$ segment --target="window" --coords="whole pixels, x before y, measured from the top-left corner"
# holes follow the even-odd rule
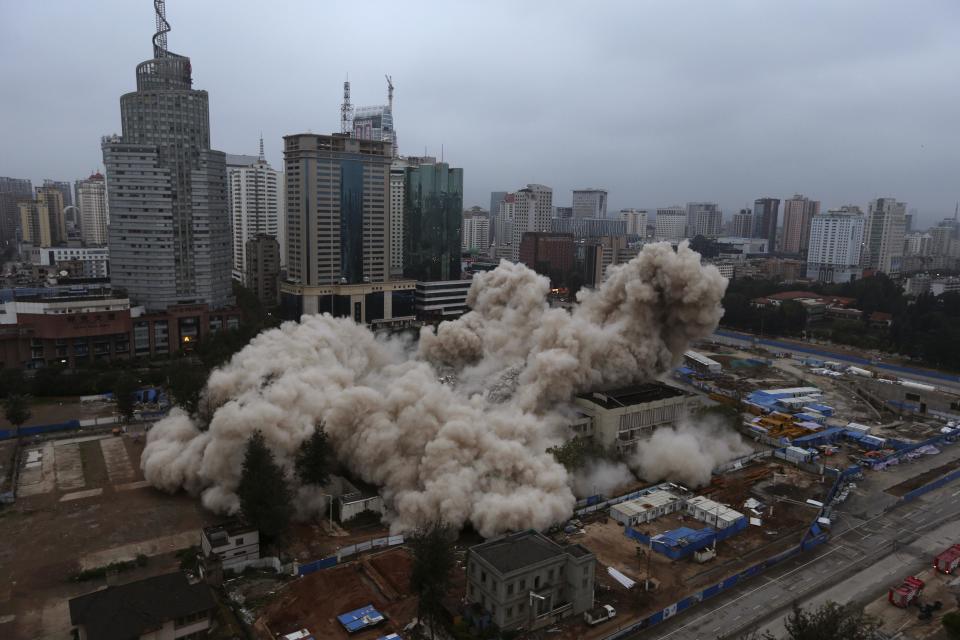
[[[515,583],[511,582],[507,584],[506,593],[509,597],[509,595],[513,595],[514,591],[514,584]]]
[[[237,537],[235,543],[237,545],[242,545],[244,541],[243,537]]]
[[[481,584],[485,585],[486,583],[486,575],[485,571],[481,571]]]
[[[548,570],[547,578],[548,582],[552,582],[554,577],[554,568],[553,570],[552,568]]]
[[[511,607],[507,607],[506,609],[505,618],[508,619],[512,617],[513,615],[513,608]]]
[[[526,589],[526,580],[527,579],[523,578],[519,580],[519,589],[522,591]]]
[[[539,575],[534,578],[534,582],[533,584],[535,589],[539,588],[540,586],[540,577]]]

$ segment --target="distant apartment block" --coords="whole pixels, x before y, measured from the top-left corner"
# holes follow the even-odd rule
[[[519,259],[520,244],[524,233],[531,232],[551,232],[552,196],[552,189],[548,186],[537,184],[528,184],[526,188],[520,189],[514,193],[514,209],[512,231],[511,255],[510,259],[516,263]]]
[[[633,236],[637,236],[642,239],[646,237],[647,231],[647,210],[631,209],[621,209],[618,216],[626,223],[625,234]]]
[[[263,233],[255,235],[247,240],[245,244],[245,253],[246,270],[244,280],[245,286],[251,290],[265,307],[273,307],[278,304],[279,296],[279,286],[281,271],[281,263],[280,244],[275,236]]]
[[[759,238],[763,238],[767,240],[770,251],[774,251],[776,246],[780,200],[776,198],[763,197],[755,200],[753,211],[753,228],[752,237]]]
[[[783,226],[780,250],[785,253],[804,254],[808,251],[812,219],[820,212],[820,202],[798,194],[783,202]]]
[[[753,215],[751,209],[741,209],[739,212],[733,215],[732,220],[731,232],[733,236],[743,238],[748,238],[752,237],[753,229]]]
[[[721,235],[722,223],[722,212],[716,203],[699,202],[687,203],[687,229],[686,236],[692,238],[698,236],[709,238],[714,238]]]
[[[905,204],[892,198],[878,198],[870,202],[864,234],[864,254],[861,261],[864,267],[894,276],[899,274],[903,256],[905,220]]]
[[[823,282],[838,283],[849,282],[858,278],[862,270],[860,265],[865,226],[865,219],[860,213],[837,210],[831,210],[824,214],[818,214],[812,217],[809,245],[807,255],[807,277]]]
[[[571,234],[576,239],[600,238],[615,236],[626,236],[628,221],[624,219],[610,218],[556,218],[551,221],[551,232]]]
[[[283,247],[285,225],[283,189],[283,173],[273,169],[262,154],[251,163],[239,166],[231,166],[227,171],[229,203],[233,240],[233,278],[248,287],[252,286],[247,280],[248,267],[247,242],[260,235],[272,236],[281,248],[280,263],[283,263]]]
[[[687,222],[688,218],[686,209],[679,207],[669,207],[667,208],[658,208],[655,223],[654,239],[659,241],[664,240],[673,242],[677,242],[687,237]]]
[[[605,218],[607,215],[607,191],[602,189],[592,189],[573,190],[571,212],[573,218]]]
[[[106,245],[108,241],[109,210],[105,178],[98,171],[85,180],[78,181],[76,187],[78,203],[80,211],[80,230],[83,243],[89,246],[99,246]]]
[[[490,219],[486,212],[481,210],[471,210],[464,213],[462,228],[462,237],[461,250],[468,252],[475,252],[486,253],[490,244]]]

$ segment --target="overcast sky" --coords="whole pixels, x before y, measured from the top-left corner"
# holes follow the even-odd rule
[[[282,167],[282,135],[310,130],[321,134],[338,130],[342,83],[348,73],[356,106],[386,102],[385,72],[395,82],[395,121],[402,153],[440,155],[465,171],[465,205],[488,205],[490,190],[511,190],[536,181],[554,187],[554,204],[569,205],[572,188],[594,186],[609,189],[611,208],[664,206],[698,200],[718,201],[728,215],[759,196],[790,197],[795,191],[821,200],[824,208],[888,195],[906,201],[926,223],[950,214],[960,196],[960,1],[822,0],[563,2],[382,2],[167,0],[170,50],[192,58],[195,88],[209,90],[213,147],[231,153],[255,153],[262,130],[269,161]],[[100,135],[120,131],[119,96],[134,89],[134,66],[152,55],[153,3],[149,0],[0,0],[0,175],[74,180],[101,165]]]

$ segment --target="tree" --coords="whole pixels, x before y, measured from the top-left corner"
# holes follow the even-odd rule
[[[125,372],[119,376],[116,382],[113,393],[117,408],[124,422],[129,422],[133,417],[135,406],[135,394],[138,385],[131,375]]]
[[[960,611],[953,611],[944,615],[942,619],[942,623],[949,638],[956,640],[960,640]]]
[[[333,461],[333,453],[322,424],[316,426],[312,435],[302,442],[296,456],[295,465],[297,475],[303,484],[313,485],[322,487],[328,483]]]
[[[589,439],[577,436],[561,445],[553,447],[547,448],[546,452],[552,454],[556,461],[562,465],[569,471],[573,471],[582,467],[587,463],[590,458],[602,455],[602,451]]]
[[[454,531],[450,526],[439,520],[417,531],[408,541],[413,553],[413,564],[410,581],[411,590],[418,596],[418,619],[426,622],[430,630],[431,639],[435,634],[435,628],[443,622],[443,601],[451,587],[451,574],[456,563],[453,545]]]
[[[850,640],[880,640],[880,625],[877,620],[855,607],[841,605],[835,602],[827,602],[815,610],[809,612],[796,605],[784,621],[787,634],[783,640],[833,640],[837,639]],[[759,636],[759,640],[777,640],[776,636],[766,632]]]
[[[243,516],[249,524],[257,528],[266,541],[276,541],[287,531],[292,515],[291,493],[285,481],[281,468],[276,464],[261,432],[257,430],[250,437],[247,444],[242,469],[241,479],[237,491]]]
[[[17,437],[19,437],[19,430],[22,424],[29,420],[32,414],[29,408],[29,396],[23,395],[9,395],[3,402],[4,414],[7,420],[14,426]]]
[[[203,390],[206,384],[208,374],[205,370],[195,367],[177,367],[168,373],[168,387],[175,402],[189,414],[195,415],[198,411]]]

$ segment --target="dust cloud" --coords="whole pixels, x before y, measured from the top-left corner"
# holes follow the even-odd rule
[[[259,428],[297,494],[299,516],[321,515],[326,501],[298,486],[292,467],[297,448],[321,421],[341,463],[365,481],[380,486],[392,531],[404,531],[439,517],[458,527],[470,523],[484,536],[529,527],[544,528],[569,516],[574,503],[571,478],[545,449],[561,441],[567,425],[565,408],[577,392],[652,379],[677,364],[689,342],[712,333],[722,314],[721,301],[727,282],[713,266],[700,266],[700,256],[682,243],[675,252],[668,244],[649,244],[628,264],[611,268],[607,279],[599,289],[581,293],[573,311],[548,306],[549,281],[522,265],[502,261],[498,269],[475,276],[468,298],[472,310],[459,319],[421,330],[419,342],[375,334],[349,319],[316,314],[260,334],[210,377],[203,395],[207,413],[212,416],[207,431],[178,409],[151,429],[140,464],[148,481],[160,489],[195,493],[212,511],[235,514],[244,447],[251,433]]]

